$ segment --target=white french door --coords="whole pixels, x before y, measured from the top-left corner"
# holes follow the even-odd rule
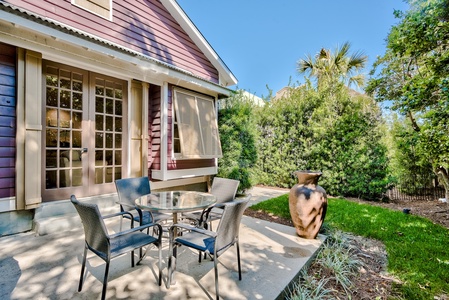
[[[124,130],[125,120],[127,86],[125,81],[51,62],[44,62],[43,66],[44,90],[44,114],[43,163],[43,188],[42,192],[43,200],[67,199],[72,194],[82,197],[115,191],[114,181],[121,178],[124,170],[125,144]]]

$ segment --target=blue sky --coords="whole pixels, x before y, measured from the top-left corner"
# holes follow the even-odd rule
[[[286,0],[273,1],[262,0],[176,0],[240,82],[231,88],[244,89],[258,96],[268,96],[267,84],[274,93],[288,84],[290,79],[294,82],[303,82],[304,75],[299,75],[296,71],[296,62],[308,54],[315,55],[322,47],[333,49],[349,40],[353,52],[360,50],[366,54],[369,60],[364,74],[368,73],[377,56],[385,53],[385,40],[391,27],[399,21],[393,17],[393,9],[406,10],[409,6],[402,0]]]

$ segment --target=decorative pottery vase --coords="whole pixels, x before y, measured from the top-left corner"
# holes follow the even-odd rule
[[[312,239],[316,238],[324,220],[327,208],[327,195],[325,191],[321,186],[317,185],[318,181],[322,174],[321,172],[307,171],[297,171],[293,173],[298,177],[298,183],[291,188],[289,196],[289,207],[291,216],[298,235],[303,238]]]

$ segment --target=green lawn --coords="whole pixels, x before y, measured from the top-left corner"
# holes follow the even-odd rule
[[[342,199],[331,198],[328,202],[328,207],[325,222],[333,228],[374,239],[380,240],[385,244],[388,255],[388,271],[404,282],[399,288],[405,299],[434,299],[434,295],[449,294],[449,230],[439,225],[434,224],[428,220],[420,217],[379,207],[356,203]],[[290,218],[288,203],[288,194],[265,201],[250,207],[250,209],[261,210],[286,218]]]

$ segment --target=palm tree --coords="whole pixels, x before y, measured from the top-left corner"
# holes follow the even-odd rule
[[[300,74],[309,73],[309,77],[313,77],[316,78],[318,86],[323,82],[336,80],[343,82],[349,86],[353,83],[359,87],[364,85],[364,75],[359,73],[364,68],[367,61],[367,57],[363,52],[358,51],[349,56],[350,43],[346,41],[342,46],[335,49],[335,53],[333,53],[328,49],[322,48],[313,58],[309,53],[305,59],[300,59],[297,63],[297,70]]]

